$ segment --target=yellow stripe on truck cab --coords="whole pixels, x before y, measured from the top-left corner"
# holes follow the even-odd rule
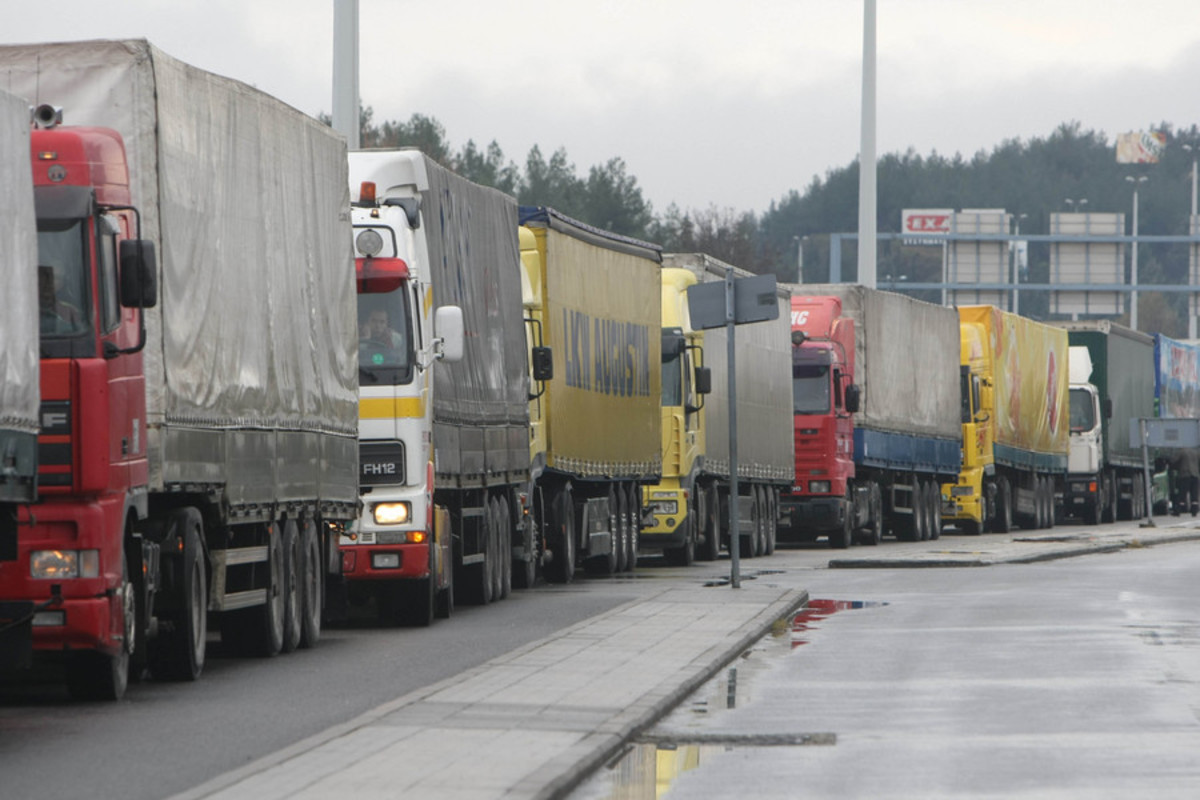
[[[424,416],[423,404],[421,398],[361,398],[360,403],[360,419],[418,418]]]

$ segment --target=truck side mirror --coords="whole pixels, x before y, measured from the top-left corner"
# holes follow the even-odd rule
[[[705,395],[711,393],[712,389],[712,385],[711,368],[704,366],[699,366],[695,368],[694,375],[695,393],[699,395]]]
[[[550,381],[553,377],[552,348],[544,346],[536,346],[532,348],[532,376],[535,381]]]
[[[450,362],[457,362],[463,358],[464,346],[464,327],[462,310],[459,306],[447,305],[436,309],[434,319],[435,334],[438,338],[434,342],[437,351],[435,357]]]
[[[1113,403],[1111,397],[1105,397],[1102,402],[1102,411],[1104,418],[1111,419],[1113,415]]]
[[[846,387],[845,394],[845,408],[848,413],[856,413],[860,410],[861,394],[860,388],[855,384],[851,384]]]
[[[154,242],[143,239],[127,239],[119,242],[120,280],[120,297],[121,305],[128,308],[151,308],[157,305],[157,269]]]

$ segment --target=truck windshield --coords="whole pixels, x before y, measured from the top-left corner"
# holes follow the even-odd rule
[[[40,332],[43,337],[72,337],[90,332],[87,310],[90,306],[85,255],[86,251],[87,230],[82,219],[52,219],[38,221],[38,287],[40,322]]]
[[[358,298],[359,347],[360,381],[365,384],[383,383],[402,384],[412,381],[415,356],[414,351],[408,287],[406,282],[394,291],[383,294],[360,294]]]
[[[793,388],[794,414],[821,414],[830,412],[830,392],[829,365],[794,365],[793,370]]]
[[[1091,393],[1084,389],[1072,389],[1069,393],[1070,415],[1070,431],[1075,432],[1084,432],[1092,430],[1095,425],[1095,421],[1093,397]]]

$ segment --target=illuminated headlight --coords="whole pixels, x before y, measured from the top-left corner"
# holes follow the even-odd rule
[[[827,480],[820,480],[818,481],[811,481],[809,484],[810,493],[829,493],[831,490],[831,482]]]
[[[971,496],[973,493],[972,487],[968,485],[969,486],[955,486],[951,488],[951,497]]]
[[[30,557],[31,577],[39,579],[94,578],[99,576],[99,550],[45,550],[33,552]]]
[[[376,525],[387,525],[408,524],[411,514],[411,505],[407,502],[377,503],[371,508]]]
[[[372,555],[372,567],[376,569],[396,569],[400,567],[400,553],[376,553]]]
[[[655,514],[676,514],[678,510],[678,502],[674,500],[667,501],[661,500],[652,500],[651,504]]]
[[[382,251],[384,242],[380,234],[376,231],[372,229],[367,229],[358,234],[356,241],[356,246],[359,252],[366,257],[375,257]]]

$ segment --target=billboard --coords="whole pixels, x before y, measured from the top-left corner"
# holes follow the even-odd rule
[[[1166,134],[1159,132],[1131,132],[1118,135],[1116,145],[1116,162],[1122,164],[1157,163],[1166,146]]]

